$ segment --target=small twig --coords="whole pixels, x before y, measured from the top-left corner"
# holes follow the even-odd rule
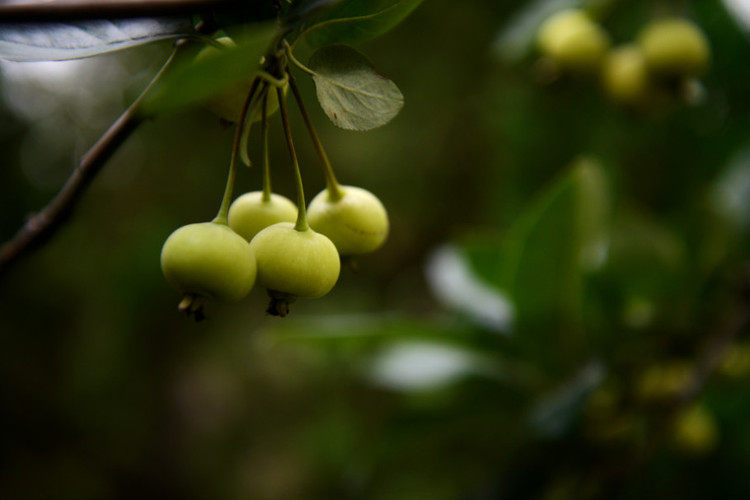
[[[299,109],[320,161],[323,168],[329,197],[331,201],[336,201],[341,199],[344,195],[343,190],[338,182],[331,164],[321,142],[311,119],[304,104],[301,94],[293,76],[289,72],[289,84],[291,88]]]
[[[178,43],[160,70],[141,94],[120,116],[85,155],[59,192],[42,210],[30,217],[13,238],[4,244],[0,250],[0,276],[15,260],[32,251],[49,239],[68,218],[84,192],[104,165],[132,133],[147,117],[138,111],[144,97],[154,85],[174,59],[179,47]]]
[[[709,339],[696,362],[689,382],[675,401],[675,405],[679,407],[686,406],[698,397],[711,375],[718,367],[726,356],[727,352],[735,339],[750,321],[750,273],[745,269],[741,276],[741,281],[738,296],[730,314]]]
[[[680,396],[680,402],[682,406],[698,397],[710,376],[721,363],[735,338],[748,322],[750,319],[750,309],[745,309],[736,312],[709,343],[704,350],[704,355],[699,358],[694,369],[690,382]]]

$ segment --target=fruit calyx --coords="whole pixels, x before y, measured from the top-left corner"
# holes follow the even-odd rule
[[[266,291],[270,298],[270,302],[265,312],[271,316],[286,317],[289,312],[289,305],[296,301],[296,296],[290,294],[269,289]]]
[[[205,297],[190,293],[185,293],[182,298],[182,299],[178,305],[178,311],[185,314],[189,317],[193,317],[196,322],[202,322],[205,318],[204,306],[205,302]]]

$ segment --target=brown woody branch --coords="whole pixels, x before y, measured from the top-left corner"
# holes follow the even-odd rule
[[[15,260],[32,251],[48,240],[69,217],[82,195],[105,164],[117,150],[147,117],[139,109],[144,97],[174,59],[180,44],[178,43],[168,59],[140,97],[131,104],[82,158],[78,165],[56,196],[40,211],[30,217],[13,238],[0,247],[0,276]]]
[[[31,216],[11,240],[5,243],[0,250],[0,274],[20,256],[33,250],[48,240],[61,224],[67,220],[80,197],[107,161],[122,143],[126,140],[142,121],[132,108],[128,108],[85,155],[57,195],[39,212]]]

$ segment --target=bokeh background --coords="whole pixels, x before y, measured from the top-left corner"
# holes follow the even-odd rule
[[[750,202],[750,22],[739,15],[746,1],[613,1],[601,21],[616,43],[631,41],[649,20],[665,14],[687,15],[703,28],[714,52],[701,101],[635,111],[609,101],[595,78],[541,79],[536,53],[508,49],[531,1],[428,0],[387,35],[358,46],[404,93],[406,105],[393,123],[367,133],[337,130],[316,105],[312,81],[296,73],[339,180],[376,192],[389,210],[392,227],[387,245],[343,271],[337,287],[323,299],[295,302],[287,319],[266,316],[266,293],[258,288],[240,305],[209,303],[205,322],[195,323],[175,311],[180,296],[165,283],[158,264],[161,244],[177,226],[213,218],[223,191],[233,133],[203,108],[184,109],[144,123],[106,166],[69,221],[51,241],[0,275],[0,497],[22,499],[295,499],[450,500],[632,498],[750,498],[750,331],[747,326]],[[154,75],[170,51],[169,41],[74,62],[0,63],[0,239],[6,240],[60,188],[79,158]],[[321,171],[297,112],[291,109],[308,200],[325,186]],[[291,171],[278,117],[271,121],[273,180],[276,191],[294,197]],[[592,216],[598,229],[594,258],[579,266],[582,228]],[[260,168],[239,171],[237,193],[260,188]],[[507,272],[518,278],[508,289]]]

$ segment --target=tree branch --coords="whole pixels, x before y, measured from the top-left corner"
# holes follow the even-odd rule
[[[213,10],[234,5],[247,4],[247,0],[111,0],[104,1],[90,0],[56,0],[52,1],[26,0],[16,1],[0,0],[0,19],[4,23],[33,22],[55,22],[76,20],[128,18],[165,16],[188,15],[205,10]]]
[[[132,133],[147,117],[138,111],[144,97],[154,85],[174,59],[180,44],[178,43],[161,69],[141,94],[120,116],[85,155],[59,192],[41,211],[30,217],[13,238],[4,244],[0,250],[0,276],[18,258],[32,251],[48,240],[69,217],[84,192],[104,165]]]
[[[701,350],[701,354],[696,361],[695,366],[691,375],[690,381],[674,402],[679,406],[686,406],[698,397],[706,384],[709,378],[722,362],[735,339],[745,328],[750,321],[750,266],[744,265],[738,273],[739,283],[735,285],[737,292],[735,302],[723,321]]]

